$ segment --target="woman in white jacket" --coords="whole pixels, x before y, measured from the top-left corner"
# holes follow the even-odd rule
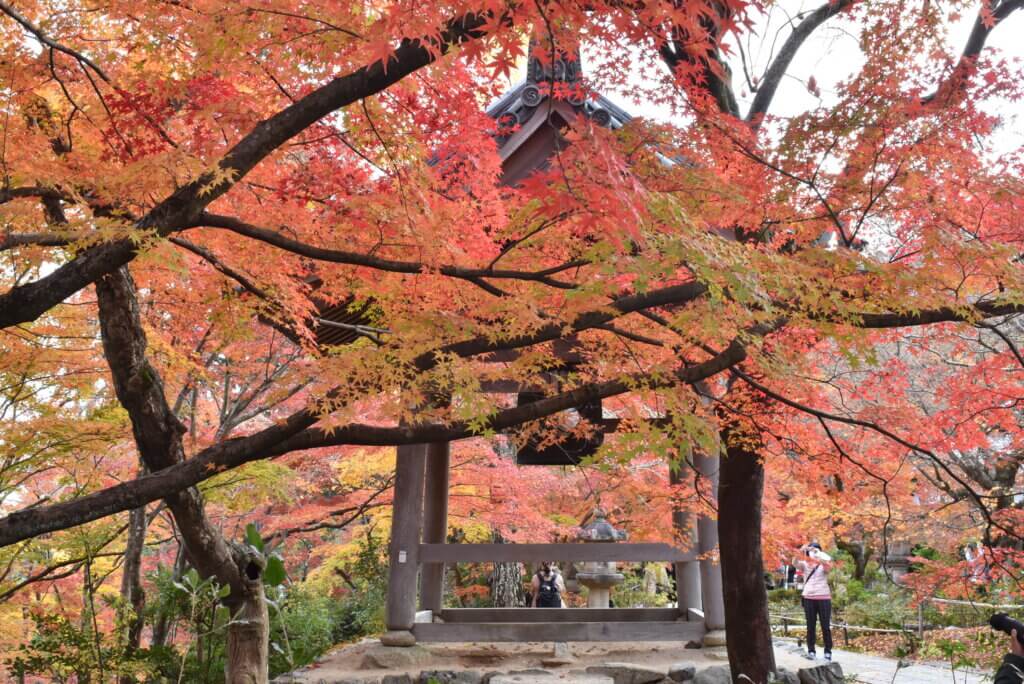
[[[800,552],[804,555],[804,559],[796,561],[797,567],[801,569],[804,579],[802,594],[802,602],[807,623],[807,658],[815,660],[816,621],[820,616],[824,646],[824,659],[829,662],[832,658],[831,607],[831,595],[828,580],[828,572],[831,567],[831,557],[824,553],[816,541],[800,547]]]

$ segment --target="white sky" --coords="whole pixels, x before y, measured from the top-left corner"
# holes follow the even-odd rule
[[[863,65],[863,56],[858,43],[858,28],[853,22],[842,17],[833,17],[820,27],[803,45],[790,65],[773,101],[770,113],[778,117],[794,116],[821,105],[828,106],[835,101],[833,86],[839,81],[847,79]],[[789,35],[787,19],[805,10],[812,10],[820,6],[822,0],[783,0],[766,16],[754,17],[754,32],[744,44],[751,72],[756,75],[763,74],[773,56],[773,42],[776,51]],[[987,104],[986,111],[1001,116],[1003,124],[994,142],[999,152],[1010,152],[1024,145],[1024,104],[994,99]],[[1024,62],[1024,11],[1019,11],[997,26],[990,35],[985,48],[987,56],[999,55]],[[633,115],[663,121],[671,119],[667,108],[644,103],[628,102],[614,93],[604,92],[607,97]],[[955,55],[961,52],[975,20],[976,9],[963,11],[963,19],[948,27],[948,44]],[[734,50],[730,62],[733,69],[733,87],[745,113],[753,97],[746,86],[738,53]],[[812,75],[816,80],[822,97],[820,101],[807,90],[807,82]]]

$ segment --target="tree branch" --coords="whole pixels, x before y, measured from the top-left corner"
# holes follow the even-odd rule
[[[692,384],[713,376],[746,360],[746,351],[738,341],[733,341],[722,353],[706,361],[679,370],[671,380],[640,375],[585,386],[531,403],[499,411],[482,425],[461,422],[390,427],[356,424],[326,430],[298,427],[315,419],[308,410],[298,413],[281,423],[247,437],[225,441],[205,449],[194,457],[162,470],[72,501],[12,513],[0,520],[0,547],[43,534],[75,526],[142,505],[187,489],[223,471],[253,461],[277,456],[297,450],[343,445],[395,445],[464,439],[488,432],[504,430],[596,400],[644,388],[666,387],[678,382]]]
[[[765,73],[763,79],[758,85],[755,96],[745,120],[755,127],[759,125],[761,118],[768,110],[787,69],[802,45],[813,32],[830,18],[838,14],[853,4],[857,0],[830,0],[805,17],[789,36]]]
[[[460,44],[483,37],[492,18],[489,13],[464,15],[450,22],[438,38],[405,38],[387,60],[382,60],[327,83],[258,125],[235,145],[212,170],[183,186],[157,205],[135,224],[138,229],[164,236],[179,230],[195,226],[205,208],[227,192],[259,163],[287,141],[332,112],[379,92],[435,60]],[[49,309],[91,283],[131,261],[136,256],[136,244],[127,238],[88,249],[48,275],[33,282],[15,287],[0,296],[0,328],[35,320]]]
[[[111,80],[103,70],[90,59],[80,53],[57,42],[50,38],[39,28],[5,2],[0,0],[0,12],[7,15],[19,24],[42,44],[52,49],[63,53],[71,57],[84,66],[91,68],[96,74],[106,82],[110,84]]]
[[[322,248],[289,238],[275,231],[249,224],[234,217],[212,214],[204,212],[199,219],[201,225],[226,229],[243,236],[263,242],[295,254],[322,261],[364,267],[389,272],[415,274],[423,273],[432,267],[422,262],[393,260],[355,252]],[[561,289],[575,289],[575,284],[551,278],[546,271],[503,270],[491,268],[469,268],[451,265],[442,265],[435,268],[443,275],[467,280],[473,282],[481,278],[524,280],[538,282]],[[581,259],[555,267],[560,271],[589,263]]]
[[[987,16],[984,10],[980,11],[957,64],[947,78],[938,86],[934,92],[922,99],[924,103],[928,104],[940,99],[945,100],[962,92],[968,78],[974,72],[978,59],[992,31],[1004,20],[1014,12],[1024,7],[1024,0],[1003,0],[998,5],[991,9]]]

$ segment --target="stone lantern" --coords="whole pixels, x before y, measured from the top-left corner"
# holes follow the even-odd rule
[[[618,572],[615,562],[590,561],[583,564],[583,569],[575,574],[578,583],[588,588],[588,608],[609,608],[611,588],[623,582],[625,577]],[[597,507],[593,512],[592,520],[581,528],[580,537],[583,542],[592,543],[611,543],[625,540],[627,536],[626,532],[617,530],[607,521],[605,512]]]

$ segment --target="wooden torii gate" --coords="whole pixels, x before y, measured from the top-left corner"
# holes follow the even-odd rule
[[[386,645],[407,646],[420,641],[701,641],[724,645],[724,609],[720,568],[707,557],[718,545],[717,522],[681,511],[673,513],[673,524],[683,535],[696,539],[695,549],[684,551],[663,543],[463,544],[446,544],[450,454],[449,442],[400,446],[397,455],[386,616],[387,634],[381,639]],[[570,561],[674,562],[678,600],[678,608],[540,609],[533,608],[449,609],[442,605],[445,564],[460,562],[538,562],[544,560]],[[553,81],[573,82],[580,78],[579,58],[563,56],[546,66],[532,56],[533,44],[526,78],[487,110],[509,133],[498,139],[504,184],[515,184],[535,170],[546,166],[561,142],[559,131],[581,114],[604,126],[618,128],[632,117],[602,96],[576,101],[551,100],[546,95]],[[717,490],[718,456],[695,455],[694,467]],[[673,483],[685,481],[687,473],[671,473]],[[430,616],[429,621],[416,621],[417,613]]]
[[[717,547],[717,527],[715,521],[702,517],[696,523],[697,548],[686,552],[663,543],[446,544],[450,446],[449,442],[398,446],[386,616],[387,634],[381,639],[386,645],[405,646],[421,641],[701,641],[711,631],[724,629],[721,576],[717,565],[707,558],[697,559]],[[597,561],[647,562],[666,561],[675,563],[678,600],[677,608],[542,609],[534,608],[500,608],[456,609],[443,607],[444,564],[460,562],[537,562],[554,559],[572,562]],[[698,456],[695,464],[703,476],[716,480],[717,459]],[[678,510],[673,516],[676,527],[691,533],[694,522],[689,514]],[[417,621],[417,613],[429,616],[429,621]]]

